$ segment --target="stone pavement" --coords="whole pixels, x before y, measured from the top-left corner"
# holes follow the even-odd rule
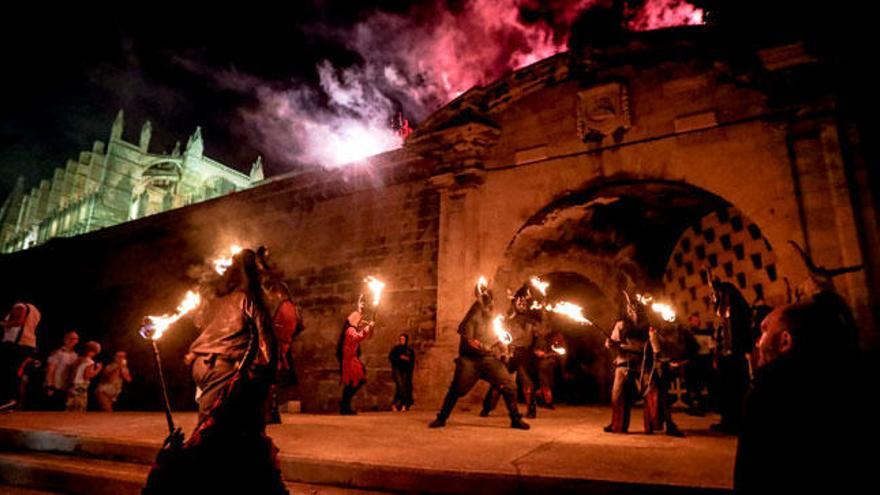
[[[715,418],[696,418],[678,414],[677,421],[688,436],[683,438],[641,434],[641,411],[634,413],[634,434],[614,435],[601,431],[610,416],[607,407],[563,407],[553,411],[541,410],[530,431],[511,430],[501,410],[489,418],[479,418],[474,411],[457,410],[445,429],[432,430],[426,427],[434,413],[428,411],[365,413],[352,417],[304,414],[284,415],[284,424],[269,427],[269,433],[281,450],[282,469],[287,481],[380,490],[484,493],[489,492],[575,491],[676,493],[727,491],[731,486],[735,439],[711,433],[707,427]],[[0,446],[7,450],[57,453],[149,464],[164,436],[164,417],[156,413],[24,413],[0,415]],[[193,413],[178,413],[174,417],[185,430],[191,430],[195,420]]]

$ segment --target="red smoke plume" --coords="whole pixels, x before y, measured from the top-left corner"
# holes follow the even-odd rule
[[[259,108],[244,113],[245,120],[261,137],[263,150],[270,156],[288,162],[337,166],[400,146],[401,138],[389,125],[399,111],[416,122],[474,85],[486,84],[507,72],[548,57],[565,49],[573,23],[580,13],[600,0],[467,0],[453,7],[440,0],[434,6],[415,8],[406,15],[377,12],[346,31],[335,35],[350,49],[361,55],[362,63],[342,69],[327,60],[319,65],[320,90],[299,86],[280,90],[267,84],[257,86]],[[630,29],[643,30],[702,22],[702,11],[681,0],[647,0],[631,20]]]

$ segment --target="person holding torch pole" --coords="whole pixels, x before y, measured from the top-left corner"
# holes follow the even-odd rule
[[[372,336],[382,290],[385,284],[370,275],[364,280],[372,294],[372,320],[367,320],[364,316],[366,301],[362,294],[359,299],[357,310],[351,313],[345,320],[337,347],[337,356],[340,361],[341,375],[341,381],[343,386],[342,397],[340,401],[340,415],[357,415],[351,404],[353,398],[366,382],[366,367],[360,359],[360,343]]]
[[[270,313],[267,311],[256,254],[253,250],[245,249],[234,255],[228,268],[202,291],[207,299],[199,305],[193,322],[201,332],[191,346],[188,359],[192,366],[193,379],[201,392],[199,399],[199,421],[189,439],[177,448],[162,449],[148,477],[143,494],[214,493],[254,493],[278,495],[288,493],[282,479],[277,459],[278,450],[265,432],[266,420],[265,408],[277,363],[277,350]]]
[[[496,328],[501,331],[493,332],[493,325],[501,326],[504,317],[498,315],[493,317],[493,298],[485,279],[481,277],[475,288],[476,299],[459,327],[460,341],[459,356],[455,361],[455,370],[453,379],[436,419],[429,424],[430,429],[444,427],[459,398],[465,396],[481,378],[500,391],[508,410],[512,428],[527,430],[531,427],[523,421],[516,402],[516,386],[513,378],[498,355],[499,348],[503,355],[509,352],[507,348],[513,338],[502,328]],[[502,342],[502,337],[499,333],[504,334],[506,342]]]

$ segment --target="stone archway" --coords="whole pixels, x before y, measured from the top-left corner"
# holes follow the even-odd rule
[[[515,233],[500,256],[493,279],[496,294],[515,291],[534,275],[568,273],[595,287],[602,297],[593,297],[592,303],[584,306],[587,317],[596,320],[600,328],[610,329],[618,314],[622,291],[637,292],[647,291],[673,302],[681,318],[702,307],[701,278],[706,281],[706,270],[740,287],[744,294],[755,288],[770,288],[765,260],[772,266],[773,296],[780,296],[783,274],[778,271],[770,242],[762,236],[760,227],[720,196],[683,182],[632,179],[605,183],[582,191],[576,191],[548,204],[532,215]],[[581,336],[574,329],[569,336],[581,342],[581,355],[591,356],[585,366],[569,366],[593,376],[583,382],[597,387],[603,392],[592,396],[606,401],[611,378],[604,368],[609,362],[602,346],[605,337]],[[776,297],[772,303],[785,302]]]

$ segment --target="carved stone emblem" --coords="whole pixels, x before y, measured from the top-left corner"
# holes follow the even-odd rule
[[[622,83],[609,83],[583,90],[578,93],[578,133],[584,142],[600,142],[608,136],[613,136],[616,142],[622,138],[623,133],[631,127],[627,89]]]

